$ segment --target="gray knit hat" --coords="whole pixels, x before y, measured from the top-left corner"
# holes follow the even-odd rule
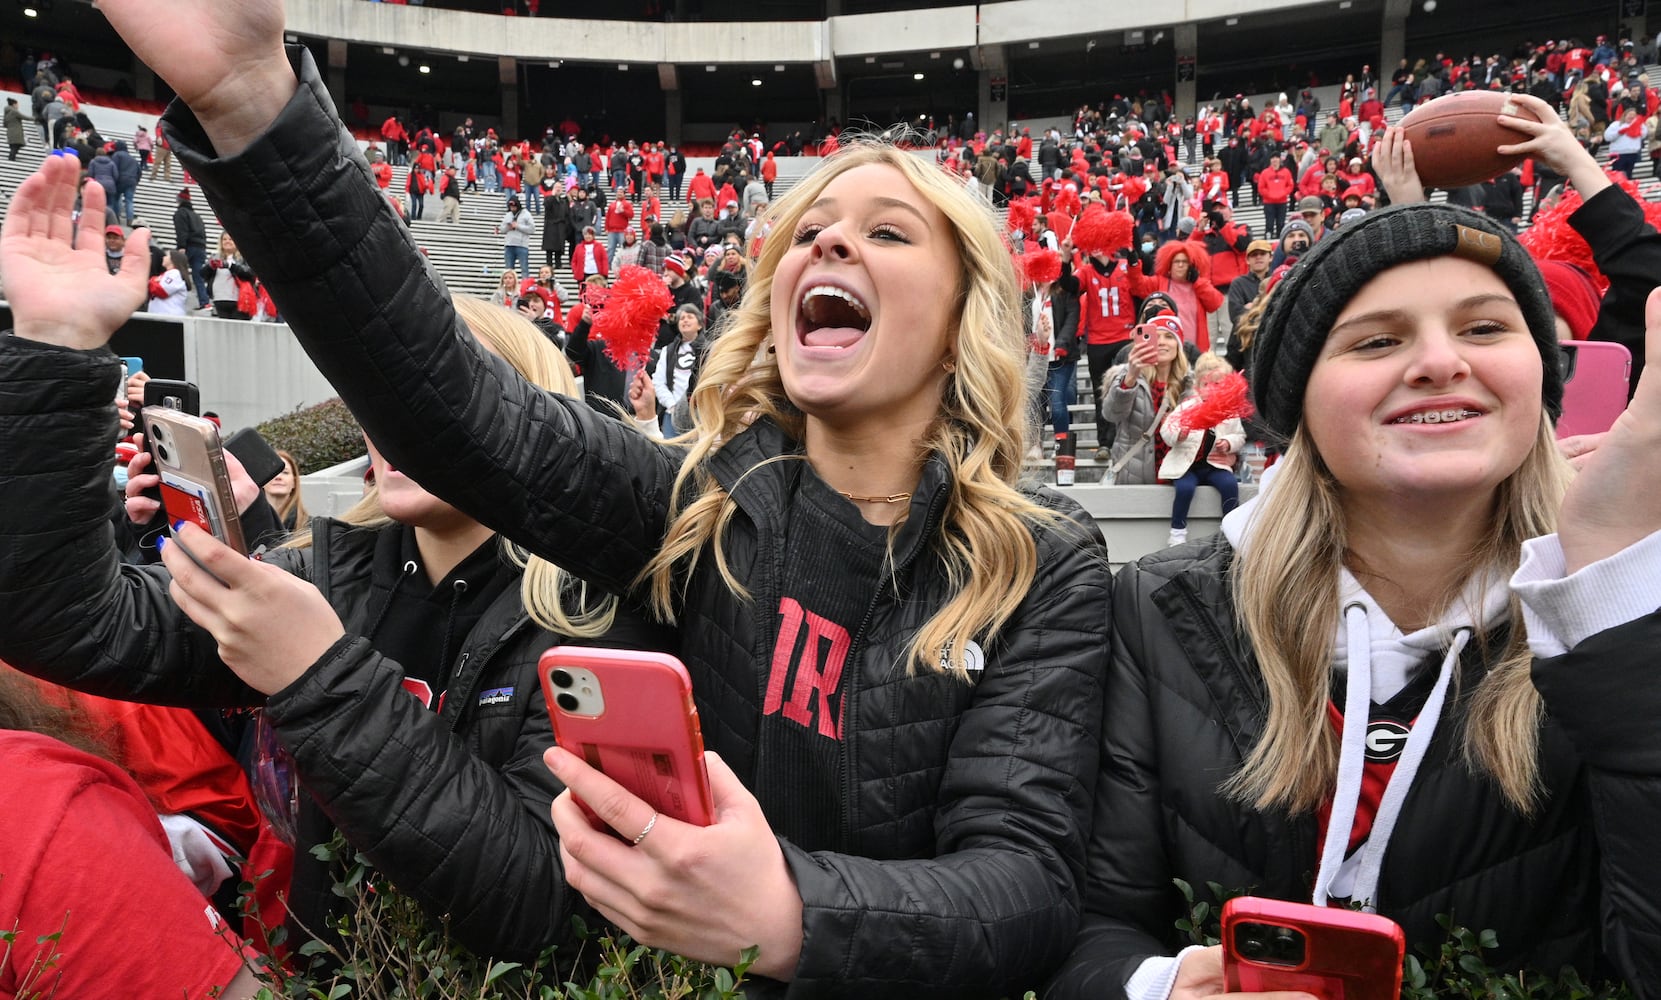
[[[1391,207],[1370,213],[1317,241],[1275,288],[1253,344],[1251,383],[1259,418],[1273,431],[1289,441],[1301,419],[1305,387],[1329,332],[1341,311],[1363,286],[1381,272],[1400,264],[1443,256],[1457,256],[1491,267],[1515,296],[1543,360],[1542,401],[1554,421],[1560,413],[1563,392],[1553,306],[1532,258],[1507,228],[1481,214],[1439,204],[1420,204]]]

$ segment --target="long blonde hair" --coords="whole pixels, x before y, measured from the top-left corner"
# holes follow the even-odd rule
[[[606,595],[594,600],[586,584],[549,561],[530,554],[502,538],[500,542],[507,557],[522,569],[521,600],[529,616],[544,629],[567,637],[594,638],[609,630],[615,618],[617,599]],[[532,324],[516,312],[473,298],[457,296],[453,300],[458,316],[477,339],[508,362],[534,385],[566,396],[577,397],[576,381],[562,353]],[[359,528],[381,528],[393,523],[381,507],[376,486],[371,485],[357,504],[334,519],[341,523]],[[307,548],[313,542],[310,528],[296,534],[286,547]]]
[[[1255,515],[1250,544],[1234,558],[1231,583],[1234,605],[1268,691],[1269,711],[1262,736],[1225,789],[1261,810],[1313,811],[1336,781],[1339,745],[1325,714],[1331,685],[1332,642],[1339,620],[1339,578],[1347,547],[1346,528],[1336,480],[1318,454],[1306,425],[1301,425]],[[1472,693],[1463,749],[1468,768],[1491,777],[1511,804],[1524,814],[1533,810],[1540,794],[1537,752],[1542,705],[1530,678],[1531,658],[1518,600],[1513,596],[1509,612],[1510,635],[1500,658]],[[1523,541],[1554,531],[1557,511],[1572,472],[1557,450],[1550,420],[1543,415],[1534,445],[1521,464],[1496,490],[1491,526],[1463,563],[1471,569],[1436,605],[1444,611],[1472,579],[1502,583],[1517,566]],[[1480,647],[1488,637],[1479,633],[1474,640]]]
[[[707,354],[690,404],[697,432],[672,492],[673,517],[661,549],[642,573],[655,611],[666,620],[673,619],[677,584],[707,552],[733,594],[748,596],[727,563],[722,540],[736,507],[706,468],[710,455],[760,417],[771,420],[793,439],[802,440],[805,419],[786,396],[775,356],[770,352],[772,282],[791,241],[787,236],[834,178],[860,166],[883,165],[899,171],[951,224],[963,276],[946,305],[953,315],[955,372],[947,378],[939,416],[919,443],[919,465],[932,453],[940,455],[950,469],[953,486],[936,541],[952,596],[913,636],[904,655],[909,671],[947,671],[964,678],[963,656],[971,639],[996,633],[1020,605],[1037,572],[1034,527],[1057,520],[1017,490],[1030,404],[1024,376],[1026,358],[1016,279],[995,220],[984,206],[932,165],[889,145],[855,139],[767,209],[762,225],[775,236],[764,241],[741,300]]]
[[[309,514],[304,505],[302,494],[301,471],[297,461],[291,453],[278,448],[275,453],[282,459],[291,479],[292,487],[289,495],[280,499],[274,506],[280,522],[286,523],[292,511],[294,523],[291,531],[297,532],[305,529],[309,521]]]

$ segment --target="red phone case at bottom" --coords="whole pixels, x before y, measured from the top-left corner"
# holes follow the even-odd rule
[[[1328,1000],[1399,1000],[1405,940],[1401,927],[1386,917],[1348,910],[1254,897],[1238,897],[1225,903],[1222,918],[1225,980],[1230,993],[1293,990],[1308,992]],[[1305,945],[1303,960],[1295,965],[1272,964],[1243,957],[1239,950],[1240,929],[1247,924],[1261,924],[1276,928],[1289,928],[1304,935]]]

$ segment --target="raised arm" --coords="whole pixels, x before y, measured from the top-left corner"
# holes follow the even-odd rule
[[[289,52],[302,84],[267,129],[237,155],[217,157],[207,124],[176,103],[166,116],[175,151],[200,184],[301,342],[368,432],[395,465],[478,521],[612,592],[626,591],[657,548],[665,530],[670,490],[683,453],[662,447],[581,402],[532,387],[504,361],[480,349],[455,314],[447,292],[373,182],[354,142],[342,128],[308,54],[298,47]]]

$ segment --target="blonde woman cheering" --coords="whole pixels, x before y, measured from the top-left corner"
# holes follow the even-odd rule
[[[999,997],[1029,987],[1061,958],[1072,935],[1096,748],[1108,578],[1099,535],[1075,504],[1017,487],[1028,408],[1017,284],[991,214],[936,170],[904,152],[879,146],[849,146],[772,207],[769,231],[741,301],[707,356],[694,397],[691,446],[655,444],[612,418],[535,387],[473,345],[407,236],[378,203],[360,156],[348,149],[310,57],[283,49],[281,3],[241,3],[211,42],[181,46],[152,28],[157,2],[118,1],[101,9],[181,96],[167,131],[226,222],[268,277],[296,332],[390,460],[472,516],[611,593],[644,597],[677,630],[677,650],[694,678],[719,820],[703,829],[664,819],[567,752],[548,755],[555,773],[610,829],[595,830],[567,795],[553,805],[567,880],[601,912],[644,942],[723,964],[758,944],[758,972],[799,995]],[[277,204],[321,224],[261,224]],[[271,169],[288,180],[250,182],[244,172]]]

